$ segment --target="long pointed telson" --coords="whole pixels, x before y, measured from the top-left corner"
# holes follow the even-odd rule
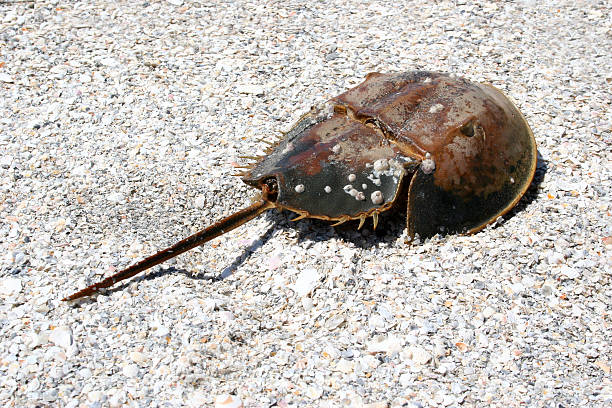
[[[120,282],[189,250],[201,245],[217,237],[238,227],[255,218],[267,210],[275,207],[274,203],[276,192],[276,187],[265,184],[262,187],[263,193],[261,199],[250,206],[241,210],[167,248],[99,282],[81,290],[61,300],[69,301],[92,295],[101,289],[108,288]]]

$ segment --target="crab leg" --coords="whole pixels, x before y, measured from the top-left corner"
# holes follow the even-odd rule
[[[73,300],[94,294],[100,289],[107,288],[112,286],[121,281],[129,278],[139,273],[189,250],[205,243],[229,231],[234,229],[251,220],[259,215],[269,209],[274,208],[274,203],[266,199],[266,193],[260,200],[248,207],[241,210],[167,248],[99,282],[77,292],[61,300],[64,301]]]

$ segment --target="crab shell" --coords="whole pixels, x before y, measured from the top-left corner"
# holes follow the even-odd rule
[[[438,233],[474,233],[510,210],[526,191],[534,176],[537,152],[534,137],[525,119],[513,103],[496,88],[445,74],[429,72],[411,72],[394,74],[370,73],[363,83],[334,98],[322,107],[314,108],[300,119],[277,145],[270,149],[267,156],[252,166],[242,179],[248,184],[260,189],[273,179],[278,188],[273,206],[297,212],[299,216],[341,222],[359,218],[361,227],[366,217],[373,216],[375,224],[379,213],[389,210],[402,194],[407,194],[407,228],[412,236],[430,237]]]

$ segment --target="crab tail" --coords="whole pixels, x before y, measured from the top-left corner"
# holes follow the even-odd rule
[[[269,209],[274,208],[274,203],[267,200],[265,194],[261,199],[248,207],[241,210],[223,219],[203,230],[196,233],[173,245],[101,281],[62,299],[64,301],[74,300],[83,297],[92,295],[101,289],[110,287],[121,281],[129,278],[137,274],[176,256],[191,249],[201,245],[217,237],[242,225]]]

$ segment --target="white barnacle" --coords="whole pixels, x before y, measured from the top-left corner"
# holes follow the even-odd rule
[[[326,193],[330,193],[332,190],[330,186],[325,186],[324,190]]]
[[[515,179],[512,177],[510,177],[510,183],[513,184],[515,183]]]
[[[389,169],[389,164],[387,160],[385,159],[379,159],[374,162],[374,171],[381,172],[383,172]]]
[[[356,197],[359,193],[359,191],[353,188],[347,193],[354,197]]]
[[[350,174],[348,175],[348,179],[350,182],[354,182],[356,179],[356,175],[354,174]]]
[[[375,173],[368,175],[367,177],[374,185],[379,186],[381,185],[380,174],[373,174]]]
[[[301,193],[305,191],[305,186],[303,184],[299,184],[295,186],[295,190],[297,193]]]
[[[432,81],[431,77],[428,77],[423,80],[424,83],[428,83]]]
[[[426,159],[422,161],[421,166],[422,171],[426,174],[430,174],[433,173],[436,167],[434,160],[430,158],[426,158]]]
[[[383,200],[383,195],[381,191],[377,190],[378,191],[374,191],[371,195],[371,199],[373,203],[373,204],[378,205],[383,203],[384,199]]]
[[[436,113],[442,110],[444,107],[442,104],[438,103],[439,104],[435,104],[429,109],[429,113]]]
[[[357,192],[356,196],[355,194],[355,199],[359,201],[365,201],[366,198],[364,193],[362,192]]]
[[[332,147],[332,151],[337,154],[338,153],[341,151],[341,146],[338,144],[337,144]]]
[[[367,184],[363,183],[362,185],[362,189],[364,190],[367,189],[368,185],[367,187]]]
[[[349,184],[350,185],[345,185],[343,188],[343,189],[346,193],[350,193],[350,192],[353,188],[353,186]]]

